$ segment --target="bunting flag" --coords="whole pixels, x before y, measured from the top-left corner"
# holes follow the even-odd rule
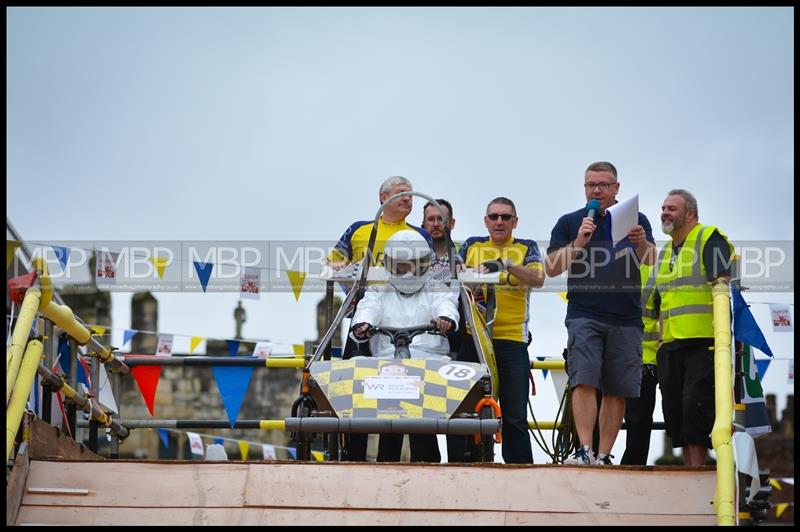
[[[10,267],[14,259],[17,250],[20,246],[19,242],[12,240],[7,240],[7,252],[6,257],[7,265],[7,269]]]
[[[109,383],[108,374],[105,365],[101,365],[99,369],[99,388],[98,399],[101,405],[105,406],[110,411],[115,414],[119,412],[119,409],[116,403],[113,392]]]
[[[186,432],[189,440],[191,452],[193,455],[197,455],[202,457],[205,455],[204,446],[200,435],[196,433],[192,432]]]
[[[238,340],[226,340],[228,346],[229,352],[229,356],[237,356],[239,351],[240,341]]]
[[[262,342],[257,342],[253,351],[253,355],[257,357],[264,358],[269,357],[272,343],[270,342],[264,341]]]
[[[754,361],[756,365],[757,370],[757,374],[759,382],[763,381],[763,378],[771,362],[771,359],[755,359]]]
[[[770,432],[771,430],[768,411],[759,378],[751,347],[745,343],[743,350],[742,360],[743,376],[744,381],[742,402],[745,406],[745,424],[746,432],[754,438]]]
[[[791,316],[791,311],[788,305],[784,304],[777,304],[773,303],[769,305],[772,324],[773,324],[773,331],[778,332],[792,332],[793,328]]]
[[[167,430],[163,428],[159,428],[158,430],[160,439],[163,443],[165,448],[168,449],[169,447],[169,434]]]
[[[751,476],[750,489],[750,494],[746,499],[746,503],[750,503],[759,491],[761,486],[758,463],[755,446],[753,438],[750,434],[737,431],[733,433],[731,442],[733,447],[736,470],[741,473]]]
[[[96,325],[94,325],[90,327],[92,334],[92,336],[104,336],[108,328],[104,326]]]
[[[293,344],[293,352],[295,356],[304,356],[305,354],[305,349],[304,344]]]
[[[542,370],[543,374],[543,376],[546,380],[548,373],[549,370],[545,369],[544,369]],[[540,361],[544,361],[546,357],[542,356],[538,357],[535,358]]]
[[[562,300],[566,303],[568,303],[568,301],[567,292],[559,292],[558,294]]]
[[[306,274],[305,272],[287,271],[287,275],[289,279],[296,301],[298,301],[303,287]]]
[[[551,377],[554,387],[556,393],[560,404],[564,400],[564,396],[568,382],[568,376],[566,371],[551,371]]]
[[[259,268],[243,268],[242,271],[240,281],[240,299],[251,299],[260,300],[260,280],[261,272]]]
[[[213,440],[214,444],[224,445],[224,438],[220,437],[215,437]]]
[[[70,368],[71,356],[69,340],[67,333],[63,332],[59,335],[57,351],[58,353],[58,360],[64,374],[70,375]],[[90,374],[88,363],[82,359],[78,357],[77,372],[77,381],[89,387],[89,380],[87,376]]]
[[[290,447],[289,447],[287,449],[288,455],[289,453],[290,458],[296,460],[296,448]]]
[[[769,481],[770,485],[775,489],[779,491],[782,491],[782,487],[779,481],[778,480],[774,478],[770,478]]]
[[[204,341],[205,339],[204,337],[194,336],[193,335],[190,339],[190,354],[193,353],[200,343]]]
[[[138,332],[137,330],[127,329],[125,329],[123,335],[123,348]]]
[[[254,367],[221,367],[213,366],[212,370],[215,376],[216,382],[222,398],[231,427],[233,428],[238,417],[239,412],[250,382]]]
[[[98,285],[102,286],[116,283],[116,261],[119,253],[113,253],[107,250],[102,250],[96,253],[96,261],[95,274]]]
[[[311,451],[311,453],[313,457],[316,461],[324,461],[324,453],[320,451]]]
[[[276,460],[277,458],[274,445],[268,444],[262,444],[263,460]]]
[[[213,269],[214,263],[205,263],[197,261],[194,261],[194,265],[200,281],[203,292],[206,292],[210,276]]]
[[[60,264],[61,264],[62,270],[66,270],[71,250],[69,247],[65,247],[61,246],[51,245],[51,249],[52,248]]]
[[[159,380],[161,374],[162,366],[136,366],[130,368],[131,373],[134,377],[151,417],[154,416],[154,402]],[[146,355],[127,355],[129,357],[144,356]]]
[[[163,279],[166,267],[169,259],[167,258],[162,258],[154,256],[151,256],[150,259],[151,262],[156,269],[159,279]]]
[[[237,441],[240,451],[242,459],[242,461],[246,461],[248,456],[249,448],[249,444],[247,441],[239,440]]]
[[[156,356],[171,356],[172,351],[173,347],[173,334],[158,334],[158,342],[156,352]]]
[[[769,347],[763,334],[751,313],[749,308],[740,291],[736,286],[731,287],[733,306],[733,314],[734,318],[733,329],[735,339],[756,348],[760,350],[772,358],[773,354]]]

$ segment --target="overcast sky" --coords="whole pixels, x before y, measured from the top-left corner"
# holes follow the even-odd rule
[[[372,219],[378,206],[378,185],[390,175],[410,178],[416,190],[454,203],[455,239],[486,234],[482,219],[487,202],[498,195],[515,200],[520,220],[515,236],[546,242],[558,217],[584,205],[583,172],[589,163],[607,159],[619,168],[620,200],[636,193],[659,241],[665,238],[659,223],[660,206],[669,189],[685,188],[697,195],[701,222],[720,226],[734,241],[793,241],[794,195],[794,9],[788,8],[116,8],[8,8],[7,15],[7,214],[25,240],[44,243],[66,241],[334,240],[355,220]],[[238,293],[160,294],[159,331],[176,334],[176,350],[188,350],[188,335],[230,339]],[[317,337],[313,309],[322,294],[305,292],[296,303],[291,293],[281,292],[244,302],[248,316],[243,335],[290,344]],[[532,356],[559,356],[566,342],[564,302],[553,292],[532,295]],[[756,303],[752,308],[778,359],[793,358],[793,335],[770,332],[768,306]],[[114,345],[121,345],[122,329],[130,326],[130,293],[114,294]],[[785,402],[788,360],[772,364],[763,385]],[[793,288],[779,293],[746,293],[749,302],[793,302]],[[541,410],[549,410],[544,381],[538,376]],[[408,221],[419,224],[422,203],[418,200]]]

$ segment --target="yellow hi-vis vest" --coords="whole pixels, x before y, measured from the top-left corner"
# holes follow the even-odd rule
[[[653,266],[642,264],[640,270],[642,289],[641,301],[642,305],[642,319],[644,327],[643,332],[643,364],[648,365],[656,365],[656,355],[661,335],[659,326],[658,313],[655,307],[655,292],[656,270]]]
[[[707,278],[707,273],[702,257],[704,246],[715,230],[727,241],[727,236],[714,226],[706,226],[698,224],[688,234],[677,256],[673,259],[672,244],[665,245],[663,256],[659,262],[656,284],[661,299],[660,311],[663,322],[663,343],[668,343],[677,339],[702,338],[713,338],[713,309],[711,284]],[[728,242],[732,255],[733,249]]]

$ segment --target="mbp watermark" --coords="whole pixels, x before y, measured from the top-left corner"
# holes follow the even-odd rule
[[[74,290],[181,292],[293,292],[298,278],[303,280],[302,292],[324,293],[328,281],[319,275],[326,270],[329,260],[360,263],[359,257],[347,256],[348,250],[340,247],[335,251],[335,241],[60,241],[27,245],[31,255],[44,258],[50,276],[57,288],[68,287]],[[702,264],[716,271],[729,271],[733,278],[752,291],[775,292],[794,292],[794,245],[793,241],[734,241],[734,261],[718,255],[683,251],[682,268]],[[622,246],[577,251],[568,272],[546,280],[545,285],[536,291],[562,292],[576,289],[602,291],[640,290],[639,261],[633,249]],[[10,272],[14,277],[32,270],[32,260],[18,248],[11,259]],[[540,261],[544,267],[549,242],[539,240]],[[537,258],[531,255],[515,257],[514,262],[529,264]],[[380,252],[372,256],[371,268],[382,268]],[[656,242],[658,252],[671,245],[671,241]],[[384,243],[378,242],[376,247],[379,251]]]

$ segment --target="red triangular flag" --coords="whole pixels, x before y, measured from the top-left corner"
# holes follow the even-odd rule
[[[151,416],[154,416],[154,402],[158,384],[160,377],[162,366],[137,366],[131,368],[131,372],[134,377]],[[126,357],[131,357],[131,355],[126,355]]]

